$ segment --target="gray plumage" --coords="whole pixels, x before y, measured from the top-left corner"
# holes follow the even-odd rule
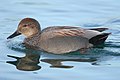
[[[51,53],[60,54],[67,53],[79,50],[85,48],[83,49],[88,48],[95,45],[95,44],[92,43],[97,43],[97,45],[100,43],[104,43],[104,42],[107,38],[110,33],[108,33],[104,35],[105,34],[101,32],[105,30],[108,28],[101,28],[89,29],[85,29],[77,27],[67,26],[53,26],[46,28],[41,31],[40,29],[40,25],[39,25],[38,21],[34,20],[36,19],[28,18],[24,18],[26,19],[23,19],[20,23],[16,32],[19,33],[21,33],[25,35],[26,37],[24,41],[25,44],[30,47],[41,50],[46,51]],[[7,38],[12,38],[14,34],[10,36]],[[98,40],[97,41],[97,42],[94,41]]]

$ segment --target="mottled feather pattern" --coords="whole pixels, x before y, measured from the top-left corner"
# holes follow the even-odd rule
[[[56,36],[81,36],[85,33],[84,32],[76,29],[68,29],[70,30],[66,29],[61,29],[63,30],[54,31]]]
[[[62,37],[69,36],[67,37],[72,36],[83,36],[85,31],[83,31],[85,30],[77,27],[70,27],[66,26],[62,27],[58,26],[60,27],[56,26],[58,27],[49,27],[43,30],[41,34],[42,35],[44,35],[44,38],[48,38],[46,39],[51,38],[58,36],[56,37]]]

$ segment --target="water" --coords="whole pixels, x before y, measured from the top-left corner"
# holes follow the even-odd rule
[[[120,78],[119,73],[120,75],[120,40],[119,42],[120,34],[120,7],[120,1],[118,0],[89,0],[91,1],[85,0],[33,0],[3,0],[0,4],[0,43],[1,41],[0,48],[0,80],[24,80],[22,79],[31,80],[117,80]],[[22,36],[17,37],[11,40],[6,40],[6,39],[10,34],[16,30],[18,24],[21,19],[25,18],[26,17],[31,17],[37,19],[41,24],[42,29],[48,26],[57,25],[62,25],[81,26],[85,28],[102,27],[107,27],[111,30],[106,31],[108,32],[112,32],[112,33],[107,40],[104,46],[104,47],[99,48],[95,48],[88,51],[87,54],[79,54],[78,52],[62,55],[56,55],[38,51],[35,51],[27,49],[21,44],[24,37]]]

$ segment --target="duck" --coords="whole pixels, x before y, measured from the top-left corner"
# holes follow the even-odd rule
[[[11,35],[6,39],[10,39],[22,34],[26,37],[25,38],[23,42],[26,45],[24,46],[29,46],[31,48],[47,52],[49,53],[60,54],[68,53],[77,51],[85,49],[88,49],[97,45],[100,45],[105,43],[105,41],[111,33],[106,33],[102,31],[108,30],[108,28],[99,28],[85,29],[77,26],[51,26],[46,28],[42,30],[41,29],[39,22],[36,19],[32,18],[24,18],[19,22],[17,30]]]

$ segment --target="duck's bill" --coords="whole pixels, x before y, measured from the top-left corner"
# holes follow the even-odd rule
[[[16,30],[13,34],[6,38],[9,39],[16,37],[17,36],[22,34],[17,31]]]

